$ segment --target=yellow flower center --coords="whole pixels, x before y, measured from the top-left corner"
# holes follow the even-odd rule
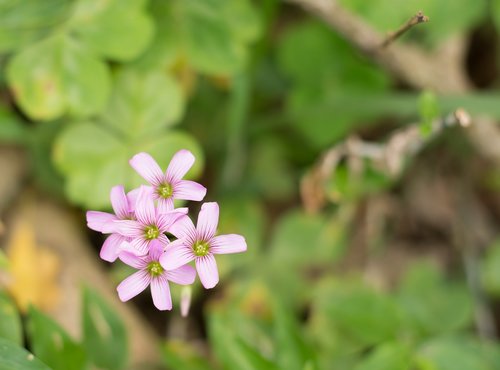
[[[159,231],[158,227],[155,225],[149,225],[151,226],[147,226],[144,231],[145,233],[145,238],[148,240],[150,240],[158,238],[159,234],[160,234]]]
[[[201,257],[206,255],[209,253],[210,247],[207,241],[196,241],[193,246],[193,251],[195,255],[196,256]]]
[[[165,183],[158,186],[157,191],[158,195],[163,198],[170,198],[173,194],[173,189],[170,183]]]
[[[164,271],[163,267],[161,266],[159,262],[153,261],[154,262],[150,262],[147,267],[147,270],[151,276],[156,277],[160,276]]]

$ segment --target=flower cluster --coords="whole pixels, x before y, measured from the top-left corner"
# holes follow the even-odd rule
[[[192,166],[195,159],[192,153],[186,150],[181,150],[174,155],[165,173],[161,169],[153,158],[148,153],[139,153],[130,160],[130,165],[149,183],[127,193],[122,185],[113,187],[110,194],[111,202],[114,214],[96,211],[87,211],[87,227],[105,234],[109,234],[100,251],[100,258],[113,263],[117,259],[138,270],[121,282],[117,288],[120,299],[126,302],[150,286],[154,305],[160,310],[170,310],[172,306],[169,282],[185,285],[193,284],[197,273],[203,286],[208,289],[214,287],[219,281],[218,271],[214,255],[243,252],[248,248],[242,235],[232,234],[216,236],[219,214],[218,204],[214,202],[203,203],[199,212],[196,227],[189,217],[187,208],[175,208],[174,199],[200,201],[205,197],[206,188],[194,181],[184,180],[184,176]],[[196,270],[190,265],[193,260]]]

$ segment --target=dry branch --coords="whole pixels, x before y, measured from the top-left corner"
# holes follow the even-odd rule
[[[403,25],[399,29],[394,32],[389,33],[389,34],[386,38],[381,45],[381,47],[386,47],[409,30],[414,26],[418,24],[428,22],[430,17],[425,16],[420,10],[417,14],[412,17]]]
[[[427,135],[422,135],[419,123],[417,123],[397,131],[384,143],[374,143],[365,141],[353,136],[324,152],[319,161],[303,179],[301,183],[301,194],[305,208],[310,212],[317,212],[324,204],[326,200],[325,187],[341,160],[346,159],[354,173],[358,171],[351,166],[358,164],[365,159],[370,160],[376,168],[392,177],[398,177],[403,170],[406,160],[417,153],[430,141],[444,130],[453,126],[468,127],[471,123],[470,115],[462,109],[458,109],[452,113],[432,122],[431,132]]]

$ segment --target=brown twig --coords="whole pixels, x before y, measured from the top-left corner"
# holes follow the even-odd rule
[[[327,197],[324,191],[325,187],[341,160],[345,158],[352,163],[359,163],[359,159],[371,161],[376,168],[394,178],[400,175],[403,170],[406,160],[417,153],[431,140],[447,128],[455,126],[467,127],[472,122],[469,115],[464,109],[458,109],[448,115],[432,122],[431,131],[428,135],[422,135],[419,124],[413,124],[406,128],[397,131],[384,143],[375,143],[367,142],[353,136],[329,149],[323,154],[318,162],[313,168],[303,179],[301,183],[301,194],[305,208],[312,213],[317,212],[324,204]]]
[[[382,43],[380,47],[384,48],[386,47],[414,26],[418,24],[428,22],[430,17],[424,15],[422,11],[420,11],[412,17],[403,25],[397,30],[388,34],[388,35]]]

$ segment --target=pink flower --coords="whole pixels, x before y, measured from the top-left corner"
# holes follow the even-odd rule
[[[207,289],[212,288],[218,283],[219,279],[218,271],[215,259],[213,254],[222,254],[237,253],[246,251],[247,247],[245,239],[241,235],[233,234],[215,236],[216,230],[218,225],[219,211],[218,203],[210,202],[202,205],[201,210],[199,214],[196,229],[190,218],[185,216],[178,220],[172,227],[170,231],[172,234],[179,238],[170,244],[163,255],[160,258],[160,262],[163,268],[167,270],[172,270],[184,265],[194,260],[198,274],[203,285]]]
[[[181,208],[163,213],[158,212],[153,199],[150,188],[146,186],[140,186],[135,207],[135,214],[136,220],[116,220],[105,226],[110,230],[130,239],[130,244],[135,252],[140,255],[144,255],[148,253],[150,243],[154,240],[158,240],[164,244],[170,243],[165,234],[170,228],[179,218],[187,213],[187,208]]]
[[[122,281],[117,288],[120,300],[124,302],[134,297],[150,286],[153,302],[156,308],[160,310],[172,310],[172,302],[170,292],[169,281],[182,285],[188,285],[194,282],[196,273],[193,267],[187,265],[171,270],[166,270],[160,265],[159,260],[164,252],[164,248],[162,244],[158,239],[151,242],[148,255],[140,257],[126,251],[119,254],[119,258],[126,264],[139,270]]]
[[[112,222],[118,220],[126,220],[135,219],[134,213],[135,197],[135,192],[130,192],[126,195],[123,186],[119,185],[112,188],[110,194],[111,203],[115,214],[97,211],[88,211],[86,215],[87,220],[87,224],[90,229],[104,233],[109,233],[113,231],[108,228]],[[121,250],[120,245],[128,239],[122,235],[113,232],[105,241],[100,252],[100,257],[104,260],[110,262],[114,262],[117,258]]]
[[[156,161],[148,154],[143,152],[136,154],[129,162],[132,167],[146,180],[152,185],[154,197],[158,200],[159,211],[164,212],[169,211],[174,209],[173,199],[200,201],[204,198],[206,192],[206,188],[196,182],[182,179],[192,166],[195,160],[195,158],[191,152],[187,150],[179,150],[173,157],[164,174]]]

